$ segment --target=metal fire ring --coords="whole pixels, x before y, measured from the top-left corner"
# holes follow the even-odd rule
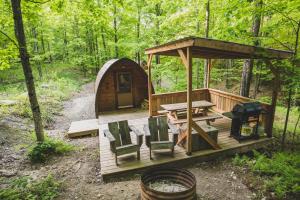
[[[174,168],[155,168],[147,171],[142,175],[141,180],[141,199],[144,200],[183,200],[181,199],[188,200],[192,200],[196,199],[196,180],[194,175],[190,172],[184,169]],[[154,190],[148,186],[149,184],[150,183],[154,181],[160,179],[166,179],[179,183],[187,188],[186,190],[178,192],[165,192]]]

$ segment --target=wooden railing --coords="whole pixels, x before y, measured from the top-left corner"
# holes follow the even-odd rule
[[[237,95],[218,90],[209,88],[209,101],[215,104],[213,108],[213,110],[219,113],[230,112],[236,104],[241,103],[252,102],[257,100]],[[270,137],[272,136],[272,132],[271,121],[271,105],[266,103],[260,102],[266,111],[266,114],[262,115],[261,120],[261,122],[267,135]]]
[[[211,89],[201,89],[193,90],[192,97],[192,101],[202,100],[206,100],[211,102],[216,105],[211,109],[219,113],[230,112],[237,103],[243,103],[247,102],[256,101],[256,100],[241,96],[210,88]],[[170,93],[156,94],[152,95],[152,115],[157,115],[159,110],[161,110],[160,105],[164,104],[181,103],[187,101],[187,94],[185,90],[180,92],[174,92]],[[270,115],[271,105],[261,102],[263,106],[268,113],[262,116],[261,122],[264,127],[265,131],[270,138],[272,135],[271,119]]]
[[[180,92],[164,93],[160,94],[156,94],[152,95],[152,115],[157,115],[158,113],[156,112],[160,110],[163,109],[159,106],[165,104],[180,103],[187,102],[187,93],[186,91],[182,91]],[[194,101],[201,100],[209,100],[209,94],[208,89],[196,89],[198,90],[193,90],[192,96],[192,100]]]
[[[216,105],[216,106],[213,107],[213,111],[214,110],[220,113],[226,112],[230,112],[236,104],[240,103],[244,103],[254,101],[254,100],[249,98],[233,94],[218,90],[209,88],[209,101]]]

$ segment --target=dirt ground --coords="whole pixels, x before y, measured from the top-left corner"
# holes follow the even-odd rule
[[[88,200],[99,199],[138,199],[139,191],[139,180],[140,176],[137,174],[132,174],[125,177],[119,177],[106,183],[102,182],[100,170],[98,139],[97,137],[89,137],[71,140],[64,137],[71,121],[94,118],[94,104],[93,83],[83,86],[81,92],[74,94],[70,100],[64,103],[64,109],[59,117],[58,115],[51,130],[46,130],[50,136],[64,139],[64,140],[77,146],[77,150],[64,156],[56,157],[47,161],[46,163],[38,165],[31,165],[26,157],[26,148],[30,145],[31,141],[24,133],[33,128],[26,120],[13,117],[8,117],[0,120],[0,176],[5,177],[13,177],[25,175],[29,175],[35,178],[45,177],[50,173],[63,183],[63,188],[58,198],[62,200],[69,199],[84,199]],[[228,159],[210,162],[198,163],[186,167],[197,177],[197,189],[198,199],[262,199],[262,197],[249,189],[245,184],[247,181],[247,173],[244,173],[232,166],[229,157]]]

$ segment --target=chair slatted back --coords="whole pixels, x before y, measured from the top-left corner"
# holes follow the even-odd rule
[[[168,130],[167,117],[165,116],[162,116],[158,117],[152,117],[148,118],[148,122],[149,126],[151,141],[168,141],[169,139],[168,134]]]
[[[148,123],[150,134],[150,140],[153,141],[159,141],[158,133],[157,118],[155,117],[152,117],[148,118]]]
[[[130,130],[128,125],[128,121],[126,120],[122,121],[119,121],[119,128],[121,139],[122,145],[125,145],[132,144],[130,134]]]
[[[115,143],[116,147],[121,146],[120,136],[119,131],[118,122],[110,122],[112,123],[108,123],[108,127],[110,132],[111,132],[115,139]]]
[[[160,116],[159,118],[158,116],[158,121],[159,133],[160,141],[167,141],[169,140],[168,131],[167,116]]]

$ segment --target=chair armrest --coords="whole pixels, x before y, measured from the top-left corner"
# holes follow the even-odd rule
[[[143,133],[138,129],[134,126],[130,125],[129,124],[130,131],[134,132],[136,135],[137,136],[143,136]]]
[[[105,136],[106,137],[107,137],[110,142],[116,141],[115,140],[115,138],[114,137],[109,130],[105,130],[103,131]]]
[[[104,130],[103,132],[104,134],[108,139],[110,143],[110,148],[113,153],[117,152],[116,151],[116,146],[115,141],[116,141],[114,137],[109,130]]]
[[[147,124],[145,124],[143,129],[144,131],[145,138],[146,142],[146,146],[149,147],[150,147],[151,143],[150,145],[151,140],[150,142],[151,138],[151,136],[149,128]]]
[[[147,124],[145,124],[143,130],[144,130],[144,134],[146,137],[151,135],[150,132],[149,128]]]
[[[134,132],[136,135],[137,139],[137,143],[140,147],[142,145],[143,141],[143,133],[140,131],[135,127],[131,125],[129,127],[130,131]]]

